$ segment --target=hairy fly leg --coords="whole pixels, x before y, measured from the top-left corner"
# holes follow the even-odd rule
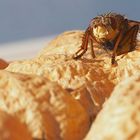
[[[83,54],[87,51],[88,43],[90,36],[90,31],[88,27],[87,30],[86,30],[82,40],[82,44],[80,48],[73,56],[74,59],[78,59],[82,57]]]
[[[133,26],[126,32],[121,41],[119,45],[120,46],[117,51],[117,55],[120,55],[125,53],[130,52],[134,50],[136,46],[136,39],[139,28],[139,25],[135,25]]]

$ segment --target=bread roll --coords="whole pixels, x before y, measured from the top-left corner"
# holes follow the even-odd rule
[[[40,138],[40,139],[45,137],[50,140],[57,139],[72,140],[70,139],[78,140],[82,139],[88,131],[90,123],[89,121],[89,117],[87,113],[81,105],[69,95],[66,91],[61,88],[58,84],[51,82],[45,78],[33,75],[27,75],[12,73],[4,71],[0,71],[0,108],[9,113],[17,117],[24,123],[27,125],[34,138]]]
[[[45,135],[50,138],[71,139],[75,140],[82,139],[88,130],[89,124],[89,117],[92,123],[98,113],[101,109],[104,102],[109,98],[112,93],[112,91],[117,84],[131,76],[136,74],[140,72],[140,50],[136,50],[116,57],[117,65],[113,66],[111,64],[111,58],[112,52],[109,51],[108,53],[99,45],[94,43],[94,47],[96,58],[93,59],[91,56],[90,45],[87,51],[80,59],[76,60],[72,58],[73,54],[80,48],[82,43],[83,31],[70,31],[61,34],[53,40],[34,58],[29,60],[17,61],[11,63],[6,69],[7,71],[14,72],[31,75],[37,75],[42,77],[45,84],[44,84],[47,88],[47,95],[53,98],[53,107],[50,103],[50,99],[46,95],[40,86],[38,90],[40,94],[40,98],[34,97],[35,103],[40,104],[39,111],[41,115],[40,127],[45,118],[46,122],[50,122],[51,131],[50,132],[46,124],[43,123],[43,128],[39,129],[37,128],[39,134],[33,134],[38,137],[38,135],[42,138],[44,128],[45,127]],[[95,122],[95,127],[93,123],[93,129],[96,128],[97,135],[92,136],[91,139],[100,140],[104,134],[110,133],[104,129],[103,124],[107,127],[111,127],[109,121],[113,119],[108,117],[109,111],[105,114],[107,117],[103,115],[106,109],[103,109]],[[112,95],[108,102],[111,102],[108,108],[114,113],[113,111],[117,111],[117,107],[122,108],[121,103],[119,107],[119,100],[125,97],[122,90],[121,92],[123,94],[117,93],[116,95]],[[117,138],[121,140],[119,136],[123,135],[122,139],[127,138],[128,134],[121,130],[122,126],[116,123],[110,134],[113,134],[113,136],[107,136],[107,140]],[[49,117],[45,116],[46,112],[51,116],[52,120],[49,121]],[[120,121],[124,119],[119,116],[115,119]],[[33,93],[35,93],[37,87],[33,85]],[[114,131],[119,133],[123,133],[125,134],[114,135]],[[123,109],[125,110],[128,105],[127,102]],[[126,125],[127,118],[123,117],[125,118],[124,122]],[[67,109],[68,105],[70,109],[67,113]],[[80,112],[83,112],[83,115],[78,115]],[[76,116],[81,117],[75,120]],[[28,84],[24,86],[28,89]],[[74,117],[70,114],[72,113],[75,114]],[[106,101],[105,108],[108,106]],[[130,98],[131,98],[131,95],[126,95]],[[112,102],[116,103],[114,107]],[[102,135],[98,134],[103,131]],[[79,124],[79,120],[83,120],[82,121]],[[56,135],[52,134],[56,131]],[[56,82],[55,87],[53,82]],[[67,104],[67,101],[70,102],[70,104]],[[62,91],[59,93],[56,91]],[[105,122],[101,121],[105,119]],[[74,123],[77,126],[73,126]],[[63,119],[63,115],[65,116]],[[98,123],[100,124],[98,127]]]
[[[139,140],[140,138],[140,75],[136,75],[123,81],[116,86],[111,96],[105,103],[103,108],[100,113],[99,113],[88,134],[85,140],[133,140]]]

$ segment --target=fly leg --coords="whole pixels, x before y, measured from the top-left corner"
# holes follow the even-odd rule
[[[83,38],[81,47],[73,56],[74,59],[78,59],[82,57],[83,54],[87,51],[89,38],[90,38],[90,32],[88,27],[87,30],[86,30]]]
[[[122,39],[120,43],[120,48],[118,48],[118,54],[117,52],[118,55],[130,52],[134,50],[136,46],[136,39],[139,28],[139,25],[135,25],[131,27],[126,33]]]
[[[93,44],[93,40],[92,36],[90,36],[90,40],[91,52],[92,57],[95,58],[94,48]]]
[[[116,55],[118,47],[123,36],[123,31],[121,31],[118,36],[117,40],[114,47],[111,60],[111,64],[114,65],[116,63],[115,58],[117,54]]]
[[[139,29],[139,25],[137,25],[133,26],[134,30],[133,28],[134,31],[132,37],[131,47],[129,51],[133,51],[134,50],[136,46],[136,42],[137,36]]]
[[[112,55],[112,57],[111,62],[113,66],[116,62],[115,59],[115,58],[117,54],[118,50],[118,49],[120,45],[121,40],[124,38],[124,34],[127,26],[128,24],[128,20],[126,19],[122,24],[121,26],[120,24],[121,28],[121,29],[116,41],[115,44]]]

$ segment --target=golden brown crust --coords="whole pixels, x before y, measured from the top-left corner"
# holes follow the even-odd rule
[[[42,75],[45,77],[49,78],[49,80],[54,81],[61,85],[64,88],[71,92],[72,90],[72,96],[73,94],[76,99],[78,95],[79,96],[80,96],[79,102],[80,100],[86,109],[90,111],[90,113],[88,112],[91,118],[94,119],[97,114],[102,107],[103,102],[108,98],[114,87],[114,84],[112,83],[108,80],[109,74],[103,72],[102,67],[98,61],[96,62],[91,61],[93,60],[80,60],[76,61],[64,55],[59,54],[59,55],[52,56],[54,55],[49,55],[45,57],[40,57],[36,59],[27,61],[21,61],[10,64],[7,70],[14,72],[20,72],[28,74],[33,74]],[[86,106],[85,101],[86,103],[86,99],[84,94],[87,94],[91,106]],[[84,100],[82,96],[84,96]]]
[[[75,99],[79,101],[86,110],[88,113],[92,121],[93,120],[94,120],[99,111],[102,109],[102,106],[106,99],[107,100],[109,98],[112,91],[114,87],[114,85],[110,82],[107,80],[103,80],[101,81],[96,81],[92,83],[88,82],[83,86],[82,86],[79,88],[71,92],[71,94]],[[105,83],[107,84],[104,84]]]
[[[27,75],[12,73],[4,71],[0,71],[0,108],[9,113],[13,115],[18,117],[21,121],[27,124],[28,128],[31,132],[33,137],[38,138],[42,138],[45,134],[48,139],[60,139],[69,140],[73,139],[77,140],[83,138],[87,132],[89,128],[89,117],[86,112],[81,105],[70,96],[66,91],[61,88],[58,84],[51,82],[45,78],[33,75]]]
[[[136,50],[134,51],[129,53],[125,55],[122,55],[117,57],[117,61],[118,65],[114,67],[111,67],[110,70],[110,74],[109,79],[116,84],[117,84],[121,81],[126,79],[127,78],[136,74],[140,73],[140,50]]]
[[[26,125],[20,122],[17,118],[12,116],[5,112],[1,110],[0,111],[0,139],[3,140],[30,140],[32,139],[30,134],[27,129]]]
[[[5,68],[9,65],[8,62],[4,61],[6,60],[0,59],[0,69],[4,69]]]
[[[95,139],[100,140],[122,140],[120,139],[127,140],[139,140],[140,136],[140,75],[135,75],[134,77],[128,78],[120,83],[115,89],[111,96],[108,100],[104,105],[103,109],[101,111],[98,115],[89,132],[89,133],[85,139],[86,140],[91,140]]]
[[[76,30],[72,31],[68,31],[63,33],[59,35],[51,41],[50,42],[50,43],[39,52],[38,57],[42,57],[47,55],[51,55],[62,54],[66,55],[70,56],[68,55],[73,55],[77,50],[80,46],[82,42],[82,37],[84,33],[84,31]]]

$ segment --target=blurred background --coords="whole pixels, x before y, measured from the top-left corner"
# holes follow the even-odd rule
[[[106,12],[117,12],[126,15],[130,19],[136,20],[140,21],[140,0],[135,0],[131,1],[131,0],[124,1],[120,0],[80,0],[0,0],[0,58],[8,60],[22,59],[27,58],[31,58],[52,39],[59,34],[67,30],[73,30],[77,29],[84,30],[88,25],[90,20],[97,15]]]

